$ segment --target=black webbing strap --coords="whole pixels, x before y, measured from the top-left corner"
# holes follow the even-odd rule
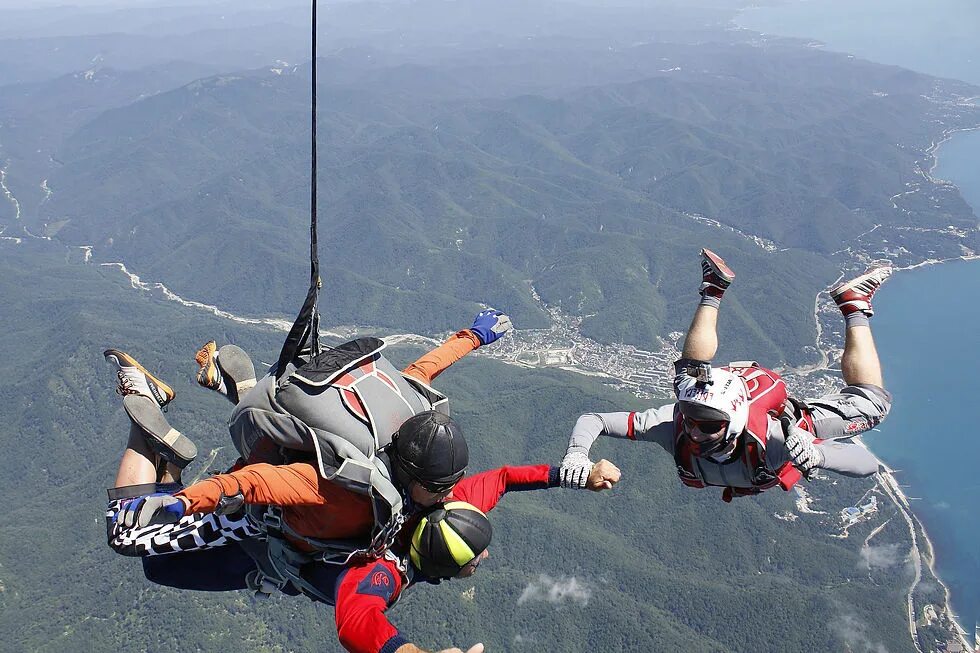
[[[311,237],[310,256],[311,270],[310,285],[306,299],[287,336],[279,357],[276,372],[276,378],[280,379],[288,364],[292,362],[307,344],[310,344],[313,356],[319,355],[319,314],[317,304],[321,283],[319,272],[317,230],[317,103],[316,92],[317,72],[316,45],[317,15],[316,0],[312,0],[312,80],[311,84],[312,106],[311,137],[311,216],[310,231]]]

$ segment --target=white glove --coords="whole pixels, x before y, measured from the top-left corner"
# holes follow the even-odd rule
[[[822,467],[824,461],[824,457],[821,451],[813,444],[813,435],[807,431],[789,423],[783,421],[784,431],[786,435],[785,445],[792,463],[803,475],[808,477],[811,470]]]
[[[559,471],[561,487],[565,488],[580,489],[586,489],[588,479],[594,464],[589,458],[587,454],[580,452],[567,453],[563,460]]]

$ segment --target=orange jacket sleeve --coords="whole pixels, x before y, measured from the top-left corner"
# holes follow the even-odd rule
[[[470,330],[464,329],[451,336],[445,343],[424,355],[404,369],[403,373],[425,383],[429,384],[448,367],[466,355],[480,346],[480,341]]]
[[[222,494],[232,496],[241,491],[247,504],[290,506],[305,505],[323,505],[325,500],[320,491],[317,471],[311,464],[302,463],[278,466],[262,463],[245,466],[238,470],[210,477],[188,487],[175,494],[190,501],[189,512],[212,512],[217,506]]]

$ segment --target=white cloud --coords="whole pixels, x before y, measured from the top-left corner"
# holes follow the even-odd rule
[[[901,552],[902,544],[895,543],[879,546],[866,546],[860,551],[861,563],[861,567],[868,569],[882,569],[894,566],[900,563],[906,559],[907,555]]]
[[[527,585],[518,599],[518,605],[533,601],[545,601],[553,604],[557,604],[567,601],[578,603],[583,606],[587,604],[592,592],[588,586],[574,577],[560,578],[556,579],[541,573],[538,578]]]
[[[856,653],[888,653],[888,649],[881,642],[872,642],[868,635],[867,625],[851,615],[845,615],[830,623],[831,630],[841,636],[851,652]]]

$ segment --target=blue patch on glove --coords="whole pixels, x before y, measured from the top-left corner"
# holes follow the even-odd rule
[[[476,317],[470,329],[477,337],[483,346],[494,342],[513,327],[510,318],[502,312],[493,309],[489,309],[480,312]]]
[[[179,499],[167,493],[155,493],[137,498],[124,502],[113,521],[121,521],[125,527],[143,527],[149,525],[175,523],[185,515],[185,504]]]

